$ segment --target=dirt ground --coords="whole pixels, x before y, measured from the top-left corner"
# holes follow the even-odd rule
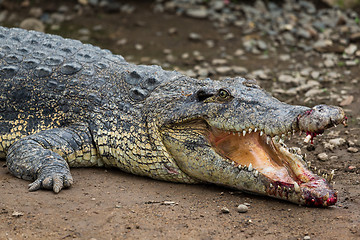
[[[3,166],[0,170],[0,239],[304,239],[308,236],[312,239],[360,239],[360,153],[349,153],[345,145],[331,151],[325,150],[321,142],[330,139],[333,135],[326,134],[316,139],[315,150],[305,151],[313,165],[326,170],[336,169],[334,188],[338,191],[339,200],[336,205],[328,208],[309,208],[270,198],[256,196],[210,185],[191,185],[168,183],[131,175],[115,169],[72,169],[72,174],[75,181],[74,186],[57,194],[47,191],[27,192],[27,182],[16,178],[8,173],[4,160],[0,162]],[[222,34],[215,30],[209,21],[192,19],[165,13],[154,14],[146,1],[135,1],[136,11],[131,14],[108,14],[101,11],[90,14],[76,15],[72,21],[63,23],[60,30],[46,30],[66,37],[79,38],[78,29],[85,27],[89,29],[100,24],[104,27],[101,31],[92,32],[89,42],[107,48],[136,62],[149,63],[151,59],[157,59],[163,63],[165,56],[162,49],[171,49],[174,56],[180,56],[182,52],[200,51],[207,58],[212,59],[219,56],[221,46],[226,46],[226,51],[231,52],[240,47],[237,40],[223,41]],[[332,133],[346,139],[359,139],[360,133],[358,118],[360,114],[360,85],[350,83],[351,78],[360,74],[359,67],[352,67],[348,79],[334,87],[351,89],[349,93],[355,97],[353,102],[345,107],[349,118],[349,127],[338,126]],[[264,60],[249,56],[247,60],[235,59],[232,65],[240,65],[252,70],[264,65],[277,70],[286,66],[280,66],[276,55]],[[204,39],[213,39],[216,43],[216,47],[209,49],[202,43],[188,41],[189,32],[200,33]],[[331,156],[338,156],[323,162],[317,160],[316,155],[325,151]],[[236,205],[246,203],[250,204],[248,213],[237,213]],[[19,19],[26,18],[28,10],[14,7],[12,11],[17,12]],[[174,61],[173,65],[182,69],[191,68],[192,60],[186,63]],[[38,5],[50,10],[57,7],[43,1],[34,1]],[[302,104],[301,99],[289,99],[280,96],[281,100]],[[168,35],[168,28],[177,28],[177,35]],[[127,38],[127,45],[116,45],[117,40]],[[259,81],[260,85],[270,90],[270,84],[265,81]],[[302,142],[301,138],[294,138],[289,146]],[[20,20],[3,24],[7,26],[16,26]],[[226,207],[231,211],[227,214],[221,213],[221,207]],[[239,29],[231,29],[237,37],[242,35]],[[142,44],[143,50],[136,50],[135,44]],[[74,1],[64,1],[72,9]],[[298,60],[302,62],[304,57],[299,51]]]

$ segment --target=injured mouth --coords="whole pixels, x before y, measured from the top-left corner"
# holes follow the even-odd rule
[[[335,204],[337,199],[336,192],[331,189],[328,182],[310,171],[303,160],[301,155],[294,153],[283,144],[257,132],[246,133],[223,131],[213,127],[209,132],[208,138],[215,151],[235,167],[242,169],[246,169],[264,177],[268,181],[266,190],[267,194],[278,198],[286,199],[289,192],[294,192],[298,193],[305,203],[305,205],[316,206],[327,206]],[[333,176],[329,175],[329,181]]]

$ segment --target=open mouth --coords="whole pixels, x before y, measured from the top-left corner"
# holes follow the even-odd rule
[[[337,194],[330,186],[328,182],[333,178],[333,172],[329,175],[327,180],[319,176],[313,173],[307,168],[302,156],[296,153],[296,149],[289,149],[283,142],[267,136],[261,131],[253,130],[238,132],[223,131],[215,127],[211,127],[207,134],[208,140],[217,153],[225,159],[232,165],[242,170],[251,172],[257,177],[261,176],[264,181],[266,194],[278,198],[290,200],[289,196],[297,195],[301,198],[305,205],[314,206],[327,206],[335,204],[337,200]]]

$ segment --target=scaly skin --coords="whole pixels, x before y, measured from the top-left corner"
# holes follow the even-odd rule
[[[73,183],[69,167],[99,166],[116,167],[131,173],[167,181],[190,183],[207,182],[274,197],[309,206],[328,206],[336,203],[337,196],[327,181],[308,170],[301,156],[290,152],[284,144],[277,141],[273,137],[304,130],[312,136],[346,120],[343,110],[337,107],[321,105],[312,108],[285,104],[270,96],[252,81],[241,78],[234,78],[221,81],[191,79],[176,72],[165,71],[157,66],[137,66],[126,62],[122,57],[90,45],[52,35],[17,29],[0,28],[0,157],[6,158],[9,171],[17,177],[34,181],[28,186],[31,191],[41,188],[50,189],[57,192]]]

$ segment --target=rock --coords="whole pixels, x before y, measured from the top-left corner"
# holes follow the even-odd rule
[[[90,31],[88,28],[82,28],[78,30],[78,33],[81,35],[90,35],[91,32]]]
[[[357,50],[357,45],[353,44],[351,44],[346,48],[345,48],[344,52],[348,55],[354,55],[354,54]]]
[[[169,35],[173,35],[177,34],[178,30],[176,29],[178,28],[172,27],[168,29],[168,33]]]
[[[12,214],[13,217],[20,217],[24,215],[24,213],[22,212],[14,211]]]
[[[345,65],[348,66],[355,66],[360,62],[357,60],[347,60],[349,61],[345,61]]]
[[[206,44],[208,48],[212,48],[215,47],[215,42],[212,40],[206,40],[205,43]]]
[[[304,236],[304,238],[302,239],[306,240],[310,240],[312,238],[309,236]]]
[[[264,41],[260,40],[258,40],[257,43],[257,47],[261,50],[266,50],[267,49],[267,45]]]
[[[357,0],[343,0],[341,1],[337,0],[321,0],[327,3],[328,4],[333,7],[338,6],[345,8],[350,8],[355,7],[358,2]]]
[[[235,35],[232,33],[228,33],[224,36],[224,40],[230,40],[235,38]]]
[[[295,45],[295,44],[297,41],[293,35],[289,32],[286,32],[282,34],[282,39],[284,40],[285,44],[291,46]]]
[[[230,210],[226,207],[222,207],[221,210],[221,212],[226,214],[230,213]]]
[[[232,70],[235,74],[240,75],[247,74],[248,72],[248,71],[245,67],[239,66],[232,66],[232,68],[231,66]]]
[[[310,32],[302,28],[299,28],[296,32],[297,36],[301,37],[305,39],[310,39],[311,37],[311,36]]]
[[[193,78],[197,76],[195,72],[194,71],[190,69],[190,70],[185,71],[184,74],[190,77],[194,77]]]
[[[301,70],[300,73],[301,76],[305,77],[309,76],[312,69],[310,68],[305,68]]]
[[[202,37],[200,34],[196,33],[193,33],[193,32],[189,34],[189,39],[193,41],[199,41],[203,38]]]
[[[323,92],[323,90],[316,88],[308,90],[305,94],[306,97],[311,97],[309,98],[322,94]]]
[[[237,49],[234,54],[234,55],[238,57],[244,55],[244,53],[245,53],[243,49]]]
[[[338,147],[346,143],[346,140],[342,138],[337,138],[329,140],[329,144],[333,145],[334,147]]]
[[[278,79],[280,81],[278,82],[289,83],[293,83],[298,84],[302,82],[304,82],[305,79],[301,77],[294,77],[290,75],[285,74],[281,74],[283,75],[280,75]]]
[[[136,10],[134,9],[136,9],[134,5],[129,4],[125,4],[120,7],[120,4],[115,2],[110,6],[114,6],[113,7],[114,10],[110,12],[117,12],[119,8],[122,13],[131,14]]]
[[[210,6],[213,10],[218,11],[222,10],[223,9],[225,5],[224,1],[211,1],[210,4]]]
[[[198,75],[201,77],[208,77],[209,75],[209,70],[205,68],[201,68],[197,70]]]
[[[317,158],[321,161],[326,161],[330,158],[329,157],[324,151],[323,153],[319,153],[317,156]]]
[[[190,54],[185,52],[185,54],[184,52],[181,56],[182,60],[183,58],[184,60],[189,58],[190,56]]]
[[[58,9],[57,11],[61,13],[65,13],[69,11],[69,7],[65,5],[61,5]]]
[[[291,57],[289,54],[281,54],[279,57],[280,60],[283,61],[289,61]]]
[[[357,148],[353,147],[349,147],[347,150],[348,152],[352,153],[356,153],[360,150]]]
[[[313,71],[311,72],[311,76],[314,80],[315,79],[319,78],[320,74],[320,72],[318,71]]]
[[[320,52],[325,52],[327,48],[331,47],[333,44],[333,42],[331,40],[327,39],[323,40],[319,40],[314,43],[313,46],[314,49]]]
[[[173,55],[172,54],[168,54],[165,58],[167,62],[171,63],[175,63],[177,58]]]
[[[6,10],[4,10],[0,12],[0,22],[1,22],[5,21],[8,14],[8,11]]]
[[[135,49],[141,51],[139,50],[143,50],[143,45],[139,44],[135,44]]]
[[[40,32],[44,32],[45,30],[45,26],[40,20],[33,18],[27,18],[21,22],[19,26],[24,29],[31,30],[39,31]]]
[[[331,59],[326,59],[324,62],[325,67],[330,68],[335,66],[335,64],[333,60]]]
[[[202,19],[207,18],[208,14],[208,12],[206,8],[202,7],[201,8],[195,9],[187,9],[186,11],[186,15],[190,17],[195,18]]]
[[[229,62],[225,59],[213,59],[212,61],[212,65],[224,65],[228,63]]]
[[[223,75],[230,74],[232,70],[231,67],[225,66],[220,66],[222,67],[218,67],[215,69],[217,73]]]
[[[43,14],[43,12],[42,8],[37,7],[33,7],[29,10],[29,14],[31,17],[38,18]]]
[[[327,73],[327,77],[331,79],[336,79],[340,78],[341,75],[339,73],[332,71]]]
[[[344,106],[345,106],[349,105],[353,102],[354,98],[352,95],[347,96],[342,102],[341,101],[339,105],[343,107]]]
[[[349,38],[351,41],[359,41],[360,39],[360,32],[356,32],[356,33],[351,34]]]
[[[245,204],[241,204],[237,206],[237,211],[240,213],[246,213],[248,210],[248,206],[245,205]]]
[[[318,81],[313,80],[309,80],[308,82],[301,85],[295,88],[296,92],[302,91],[306,91],[313,88],[319,88],[320,84]]]
[[[270,77],[266,74],[264,70],[260,69],[258,70],[256,70],[252,72],[252,75],[256,76],[254,77],[256,78],[260,78],[258,79],[265,80],[270,79]]]
[[[121,38],[123,39],[119,39],[116,43],[118,45],[125,45],[127,43],[127,39],[125,38]]]

